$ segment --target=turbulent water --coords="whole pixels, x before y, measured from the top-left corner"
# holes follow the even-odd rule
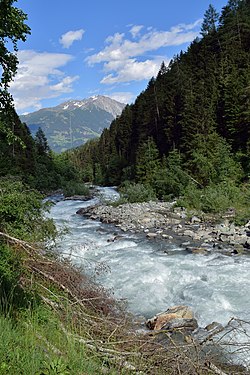
[[[75,263],[83,265],[89,274],[96,274],[97,279],[106,287],[113,290],[115,296],[127,300],[128,310],[137,315],[142,315],[147,318],[174,305],[184,304],[192,307],[200,326],[204,326],[214,321],[225,324],[233,317],[248,321],[250,320],[250,257],[246,255],[234,256],[227,256],[216,253],[207,255],[197,254],[191,254],[176,245],[165,242],[158,243],[153,240],[147,240],[144,236],[120,233],[115,227],[85,218],[76,214],[77,209],[98,203],[98,197],[87,202],[75,201],[61,201],[52,207],[50,214],[59,228],[67,227],[69,231],[58,242],[57,249],[65,256],[70,256]],[[115,191],[111,188],[103,188],[99,191],[107,198],[116,199]],[[122,235],[120,239],[113,241],[114,235]]]

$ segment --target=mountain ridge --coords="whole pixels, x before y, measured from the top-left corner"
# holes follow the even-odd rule
[[[117,101],[106,96],[98,95],[80,100],[72,99],[53,107],[43,108],[37,111],[24,115],[20,116],[21,120],[27,124],[32,134],[35,134],[39,127],[43,130],[50,146],[53,151],[57,152],[61,152],[71,148],[77,147],[83,144],[88,140],[99,136],[104,128],[109,126],[116,117],[120,115],[126,104]]]

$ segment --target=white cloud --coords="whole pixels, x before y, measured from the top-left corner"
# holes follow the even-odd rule
[[[80,77],[76,76],[72,76],[74,77],[68,76],[67,76],[64,78],[58,83],[54,85],[50,86],[50,89],[57,92],[62,93],[72,92],[72,83],[76,81]]]
[[[61,68],[70,62],[74,58],[68,54],[49,53],[45,52],[41,53],[32,50],[18,51],[19,68],[16,76],[10,87],[10,90],[14,98],[15,104],[17,111],[24,111],[31,108],[34,110],[41,108],[41,101],[44,99],[59,97],[61,94],[71,92],[73,82],[77,80],[79,76],[65,76]]]
[[[155,59],[157,60],[148,60],[140,62],[135,59],[128,59],[121,64],[116,62],[114,64],[112,61],[106,64],[105,65],[105,70],[110,71],[115,71],[115,73],[107,74],[101,81],[101,83],[106,84],[112,84],[120,82],[125,82],[142,80],[146,80],[151,78],[157,74],[160,68],[161,62],[162,64],[162,60]]]
[[[85,31],[82,29],[78,29],[80,30],[70,31],[69,31],[62,35],[59,41],[60,43],[61,45],[62,43],[63,48],[69,48],[73,43],[73,42],[81,40]]]
[[[119,102],[127,104],[128,103],[130,103],[135,99],[135,95],[133,93],[129,92],[114,92],[116,93],[108,94],[104,94],[107,96]]]
[[[140,32],[143,28],[143,26],[141,25],[135,25],[129,30],[133,38],[136,38],[139,34]]]
[[[133,57],[140,56],[147,52],[155,51],[163,47],[174,46],[180,45],[191,41],[197,36],[197,32],[193,31],[185,31],[182,30],[177,32],[167,31],[151,31],[143,35],[140,40],[136,42],[121,38],[123,34],[119,34],[119,40],[116,35],[108,38],[110,42],[103,50],[96,54],[89,56],[86,60],[90,65],[107,61],[114,60],[121,60]]]
[[[119,82],[126,82],[147,79],[158,73],[163,58],[160,62],[158,58],[153,55],[160,49],[172,46],[178,46],[193,41],[197,36],[199,32],[197,28],[200,24],[202,20],[198,20],[191,24],[180,24],[171,28],[169,31],[159,31],[152,28],[147,28],[142,34],[143,26],[139,25],[132,26],[129,31],[133,39],[126,38],[124,33],[117,33],[109,37],[105,40],[106,46],[98,52],[87,57],[86,60],[89,65],[92,66],[98,63],[103,64],[103,69],[106,74],[101,81],[101,83],[108,84],[113,84]],[[145,56],[150,53],[152,57]]]

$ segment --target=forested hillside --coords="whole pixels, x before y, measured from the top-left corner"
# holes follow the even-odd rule
[[[186,52],[181,52],[173,58],[168,67],[163,62],[157,77],[151,79],[146,89],[137,98],[134,104],[127,105],[120,117],[113,121],[109,129],[104,130],[99,140],[89,142],[72,153],[70,158],[81,168],[84,179],[105,184],[120,184],[126,181],[131,181],[147,185],[159,199],[179,195],[192,185],[193,189],[205,188],[214,184],[222,186],[225,181],[230,185],[236,186],[247,181],[250,171],[250,144],[249,140],[250,100],[250,72],[249,67],[250,59],[250,5],[248,0],[229,0],[228,4],[218,13],[211,4],[204,16],[200,36],[192,42]]]

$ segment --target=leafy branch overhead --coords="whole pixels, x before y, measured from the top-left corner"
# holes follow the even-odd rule
[[[17,71],[18,61],[17,55],[18,47],[18,41],[25,41],[28,33],[30,35],[30,30],[29,26],[25,23],[27,16],[23,11],[13,6],[16,0],[1,0],[0,3],[0,64],[2,68],[0,86],[0,108],[4,108],[11,103],[11,96],[8,91],[9,84],[13,79]]]

